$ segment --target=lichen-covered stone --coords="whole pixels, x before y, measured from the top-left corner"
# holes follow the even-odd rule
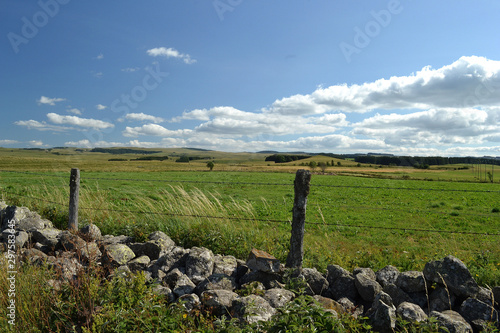
[[[122,265],[126,265],[130,260],[134,259],[135,255],[133,251],[129,247],[124,244],[117,243],[119,244],[113,244],[107,245],[104,249],[102,257],[103,257],[103,263],[108,265],[112,267],[117,267]]]
[[[479,287],[464,263],[458,259],[450,255],[441,260],[433,261],[426,264],[423,272],[427,280],[446,286],[451,292],[460,297],[466,298],[475,296],[479,291]]]

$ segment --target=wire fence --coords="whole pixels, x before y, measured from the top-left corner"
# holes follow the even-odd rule
[[[251,221],[273,223],[291,224],[291,219],[277,219],[231,216],[222,216],[198,214],[186,214],[166,212],[158,212],[139,210],[112,209],[93,207],[80,207],[81,210],[103,211],[117,213],[123,213],[141,215],[145,214],[184,218],[199,218],[242,221]],[[307,225],[326,226],[340,228],[349,228],[370,229],[401,232],[417,232],[447,234],[494,236],[500,236],[500,233],[477,232],[454,230],[433,229],[401,227],[379,226],[374,226],[359,224],[351,224],[339,222],[334,223],[305,221]],[[89,180],[118,182],[122,181],[133,182],[170,183],[205,184],[224,185],[279,186],[285,186],[294,187],[293,183],[248,182],[214,181],[170,179],[150,179],[116,178],[86,177],[81,180]],[[326,188],[360,189],[379,190],[425,191],[451,192],[500,194],[500,190],[449,189],[402,187],[366,186],[358,185],[338,185],[318,184],[310,183],[311,187]],[[14,197],[24,198],[40,202],[56,205],[65,208],[69,208],[69,204],[46,199],[30,195],[18,193],[7,189],[2,189],[2,192]],[[26,175],[69,179],[68,175],[61,175],[37,172],[12,171],[0,170],[0,173],[13,174],[21,174]],[[367,206],[341,206],[336,206],[337,210],[346,208],[358,210],[386,210],[386,208]],[[50,187],[62,187],[66,188],[69,186],[64,184],[57,185],[43,184],[43,186]],[[462,215],[489,216],[488,214],[468,213],[462,213]],[[391,211],[408,211],[401,209],[391,207]],[[426,211],[435,214],[448,214],[443,212]],[[420,208],[417,213],[422,211]]]

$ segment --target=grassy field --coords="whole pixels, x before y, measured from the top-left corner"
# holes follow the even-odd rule
[[[500,233],[500,183],[479,183],[471,169],[458,170],[461,166],[449,166],[445,169],[423,170],[360,165],[354,162],[317,156],[304,160],[279,165],[263,161],[269,155],[246,153],[238,154],[182,149],[162,150],[154,156],[170,156],[167,161],[129,161],[143,155],[132,154],[116,155],[66,149],[43,151],[0,149],[0,170],[13,172],[0,172],[0,189],[4,200],[11,204],[23,205],[37,210],[64,229],[67,222],[68,181],[70,168],[77,167],[81,170],[80,224],[95,223],[106,233],[133,235],[140,239],[155,230],[165,231],[181,246],[205,246],[218,253],[231,254],[244,259],[253,246],[266,251],[284,261],[288,252],[291,212],[293,205],[293,188],[294,172],[310,160],[335,164],[324,171],[315,168],[308,203],[305,243],[305,265],[324,271],[328,264],[338,264],[348,269],[360,266],[378,269],[390,263],[403,270],[422,269],[426,262],[452,253],[467,263],[481,284],[500,285],[500,244],[498,235],[483,236],[484,233]],[[174,162],[182,154],[215,160],[215,168],[210,172],[206,166],[207,159],[181,163]],[[118,157],[127,161],[107,161]],[[29,197],[43,198],[38,201]]]

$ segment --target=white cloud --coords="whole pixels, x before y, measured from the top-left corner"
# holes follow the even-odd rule
[[[333,111],[352,112],[366,112],[376,109],[417,109],[454,107],[456,108],[499,105],[500,99],[500,61],[489,60],[483,57],[472,56],[468,57],[462,57],[450,65],[435,69],[428,67],[408,76],[393,77],[362,84],[356,84],[349,86],[345,84],[331,86],[327,88],[319,88],[309,95],[296,95],[276,100],[270,107],[263,109],[265,112],[297,115],[321,113]]]
[[[95,59],[100,60],[101,60],[105,57],[104,56],[101,52],[99,55],[95,57]]]
[[[18,121],[14,122],[15,125],[27,127],[29,129],[33,129],[41,131],[46,131],[63,132],[71,130],[74,128],[68,127],[51,125],[46,123],[47,122],[41,122],[34,120],[26,120],[28,121],[20,120],[22,121]]]
[[[352,134],[379,138],[390,144],[412,146],[435,145],[468,144],[480,144],[486,141],[500,131],[500,124],[496,120],[499,116],[499,109],[493,108],[476,109],[472,108],[443,108],[415,112],[407,114],[400,114],[394,113],[386,115],[377,114],[358,123],[354,124]]]
[[[16,140],[0,140],[0,145],[8,145],[17,144],[20,142]]]
[[[232,107],[223,106],[209,109],[198,109],[187,112],[184,112],[182,116],[174,118],[172,121],[177,122],[184,120],[197,120],[204,121],[193,130],[199,132],[203,132],[227,136],[249,136],[253,137],[261,135],[281,135],[311,133],[331,133],[348,124],[345,120],[346,116],[340,113],[336,114],[327,114],[321,117],[306,117],[266,113],[258,113],[242,111]]]
[[[31,146],[40,147],[48,146],[46,145],[40,140],[33,140],[29,141],[29,143]]]
[[[169,130],[164,127],[160,125],[154,124],[147,124],[139,127],[128,127],[122,132],[123,136],[128,137],[149,136],[167,137],[188,135],[193,131],[188,129],[178,130]]]
[[[96,107],[98,110],[103,110],[107,109],[107,106],[105,106],[101,104],[97,104]]]
[[[163,118],[145,114],[143,113],[130,113],[125,116],[125,119],[133,121],[141,121],[157,123],[161,123],[165,121]]]
[[[78,117],[74,116],[64,116],[54,113],[48,113],[47,116],[50,121],[55,124],[61,125],[65,124],[83,127],[98,129],[103,129],[110,128],[114,127],[114,124],[100,120],[83,118]]]
[[[82,111],[76,108],[70,108],[72,109],[68,109],[67,112],[78,115],[81,115],[82,113]]]
[[[158,47],[160,48],[155,48],[148,50],[147,51],[148,55],[156,57],[159,56],[164,56],[168,58],[174,58],[181,59],[187,64],[192,64],[197,62],[197,60],[190,58],[192,57],[188,54],[184,54],[173,48],[172,48]]]
[[[45,96],[41,96],[41,97],[37,102],[39,105],[44,104],[53,106],[58,102],[64,101],[67,99],[63,98],[50,98]]]
[[[86,148],[105,147],[121,147],[126,146],[126,144],[119,142],[115,142],[99,141],[93,142],[87,139],[82,139],[84,140],[74,141],[69,141],[64,143],[65,146],[72,147]]]
[[[120,70],[124,72],[128,72],[130,73],[135,72],[141,69],[138,67],[127,67],[129,68],[124,68]]]

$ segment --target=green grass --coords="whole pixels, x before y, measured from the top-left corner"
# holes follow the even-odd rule
[[[499,233],[500,215],[494,211],[498,203],[500,186],[496,184],[381,179],[314,174],[312,179],[307,211],[305,245],[305,264],[324,271],[327,265],[336,263],[350,270],[359,265],[378,269],[390,263],[403,270],[422,269],[427,261],[453,254],[469,265],[482,283],[500,285],[500,247],[497,236],[490,236],[431,232],[437,230],[471,233]],[[172,171],[167,172],[81,172],[80,225],[92,222],[99,226],[104,233],[127,234],[143,239],[154,230],[166,231],[181,246],[206,246],[219,253],[232,254],[244,260],[253,246],[269,252],[284,262],[288,252],[291,212],[293,205],[293,173],[247,172]],[[67,217],[66,207],[38,201],[32,201],[27,197],[32,196],[64,204],[68,201],[67,173],[49,173],[45,176],[14,173],[0,173],[0,186],[5,200],[20,205],[26,205],[41,212],[64,229]],[[425,229],[429,232],[414,231],[410,229]],[[477,257],[487,257],[487,263]]]

